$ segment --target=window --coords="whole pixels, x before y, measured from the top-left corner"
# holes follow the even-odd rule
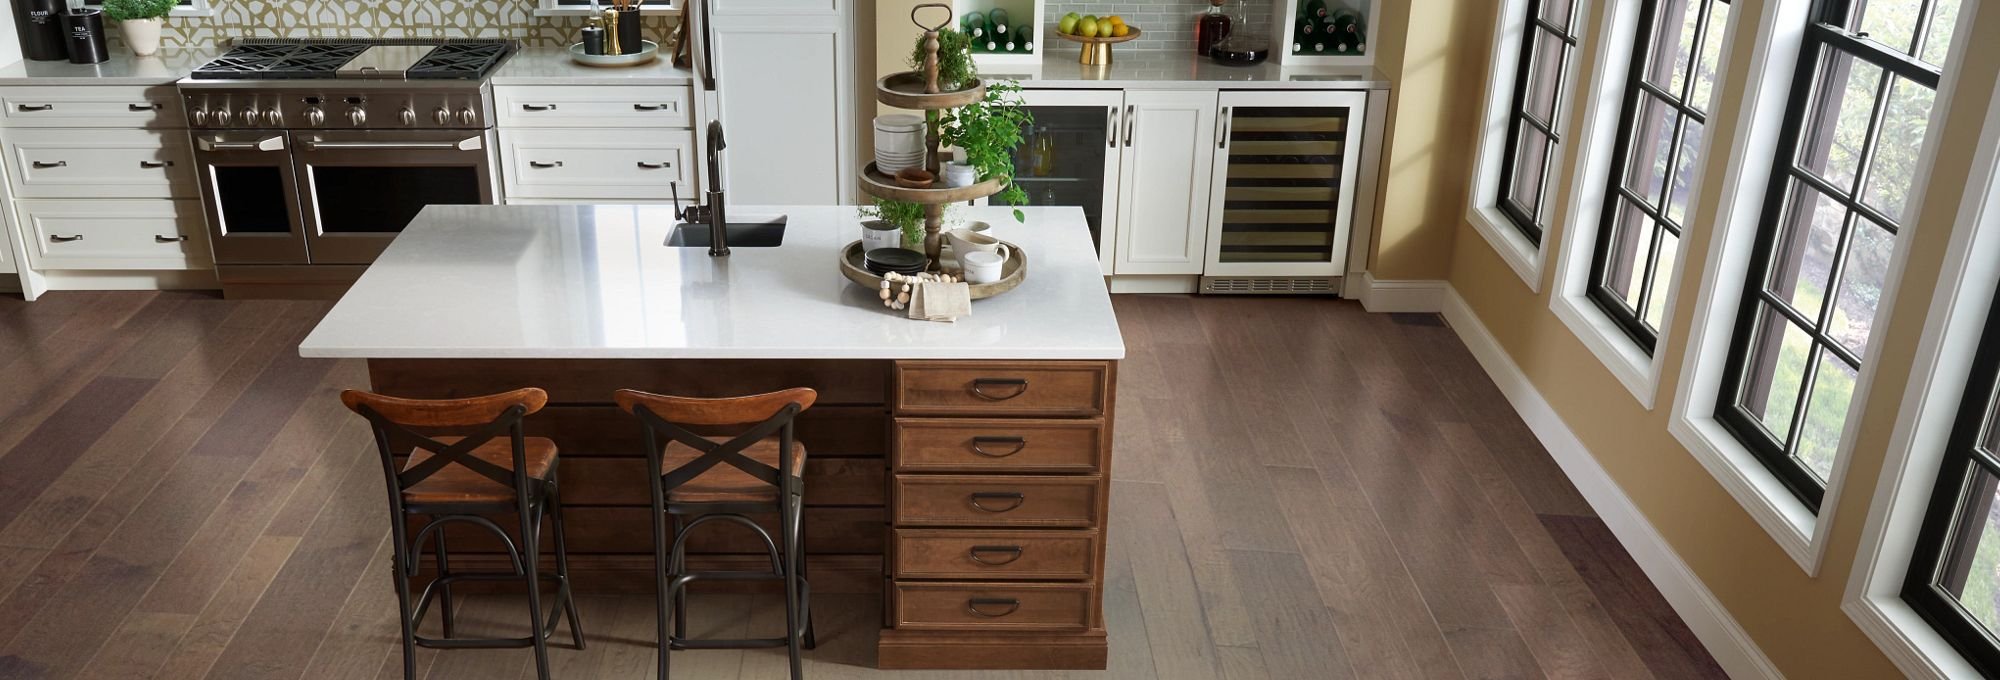
[[[1665,314],[1665,288],[1676,261],[1689,203],[1722,55],[1724,30],[1732,7],[1728,0],[1642,0],[1639,24],[1645,35],[1632,57],[1602,216],[1595,241],[1586,296],[1650,356]]]
[[[171,16],[209,16],[213,13],[210,0],[177,0],[176,7],[171,11]],[[83,0],[81,4],[86,7],[101,7],[104,0]]]
[[[1547,185],[1561,139],[1558,100],[1569,74],[1570,56],[1578,42],[1573,24],[1578,19],[1575,0],[1529,0],[1525,3],[1527,20],[1520,49],[1520,63],[1514,86],[1514,95],[1500,177],[1500,194],[1495,203],[1532,244],[1540,244],[1550,195]]]
[[[1816,511],[1824,495],[1870,335],[1926,129],[1960,0],[1819,0],[1809,17],[1739,309],[1717,400],[1716,419],[1810,508]]]
[[[593,4],[593,0],[539,0],[539,6],[536,10],[537,15],[587,15]],[[684,0],[649,0],[639,9],[644,14],[666,13],[678,11]],[[603,9],[612,7],[612,0],[597,0],[596,5]]]
[[[1965,389],[1903,587],[1904,600],[1987,675],[2000,675],[2000,593],[2000,474],[2000,315],[2000,313],[1998,308],[1988,318],[1984,336]]]

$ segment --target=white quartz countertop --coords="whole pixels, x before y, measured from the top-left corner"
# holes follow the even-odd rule
[[[518,50],[489,77],[494,85],[687,85],[694,77],[690,69],[673,67],[665,55],[648,64],[628,67],[594,67],[581,65],[571,59],[566,48],[526,47]]]
[[[215,48],[167,48],[150,57],[136,57],[127,49],[114,45],[109,51],[109,60],[96,64],[74,64],[67,61],[39,61],[23,60],[0,67],[0,86],[39,85],[157,85],[174,83],[221,53]]]
[[[1088,65],[1078,63],[1078,49],[1066,44],[1044,55],[1040,64],[1027,66],[991,65],[979,68],[983,78],[1018,80],[1027,88],[1260,89],[1327,89],[1386,90],[1392,86],[1389,80],[1373,67],[1309,66],[1286,66],[1270,61],[1248,66],[1224,65],[1186,51],[1115,51],[1112,64]]]
[[[993,235],[1020,245],[1029,256],[1029,276],[1018,289],[973,303],[973,313],[952,323],[917,321],[882,306],[875,291],[848,282],[836,269],[838,248],[860,237],[854,207],[730,207],[736,222],[784,212],[790,219],[781,247],[734,247],[729,258],[710,258],[704,248],[665,247],[674,222],[669,206],[599,205],[435,206],[424,209],[300,345],[301,356],[346,358],[672,358],[829,359],[1122,359],[1125,349],[1082,212],[1077,207],[1026,208],[1027,223],[1016,223],[1005,208],[963,208],[959,217],[990,222]]]

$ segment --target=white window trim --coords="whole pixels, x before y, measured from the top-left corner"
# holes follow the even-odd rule
[[[1752,53],[1748,94],[1723,184],[1725,192],[1711,243],[1669,430],[1795,561],[1808,576],[1818,576],[1851,463],[1856,431],[1868,404],[1880,361],[1865,361],[1857,381],[1818,515],[1793,495],[1777,477],[1713,417],[1739,306],[1755,241],[1766,190],[1801,45],[1810,0],[1783,0],[1766,4],[1758,24],[1762,39]],[[1887,329],[1894,318],[1895,299],[1917,225],[1907,215],[1920,209],[1940,141],[1938,134],[1927,134],[1904,215],[1873,327]],[[1944,69],[1927,132],[1937,130],[1950,105],[1959,70]],[[1966,41],[1954,40],[1947,62],[1959,60]],[[1977,0],[1965,0],[1960,17],[1970,18]]]
[[[1496,205],[1501,174],[1524,33],[1527,29],[1526,0],[1502,0],[1496,30],[1477,156],[1466,218],[1520,277],[1532,292],[1540,292],[1546,245],[1554,236],[1553,224],[1544,230],[1540,246],[1530,241]],[[1566,123],[1576,79],[1571,76],[1556,95],[1556,120]],[[1590,2],[1577,3],[1571,26],[1588,26]],[[1580,41],[1571,58],[1576,59],[1588,41],[1588,31],[1576,31]],[[1562,186],[1560,172],[1552,172],[1547,182],[1552,189]],[[1569,149],[1563,147],[1557,155],[1558,159],[1567,157]]]
[[[537,6],[532,12],[534,16],[543,17],[570,16],[589,16],[593,14],[587,6],[566,6],[558,4],[558,0],[538,0]],[[639,9],[642,16],[659,15],[678,16],[681,12],[682,0],[650,0]],[[610,8],[611,0],[604,0],[599,10]],[[206,0],[196,0],[201,2]]]
[[[215,14],[210,0],[187,0],[188,4],[184,5],[176,5],[169,13],[168,17],[209,17]],[[85,6],[101,9],[101,0],[89,3]]]
[[[1901,592],[1955,422],[1968,378],[2000,281],[2000,90],[1989,103],[1967,186],[1976,188],[1963,196],[1953,225],[1973,225],[1954,232],[1938,276],[1919,347],[1869,512],[1842,608],[1864,633],[1908,676],[1920,678],[1979,677],[1977,670],[1942,636],[1902,599]],[[1950,60],[1956,64],[1962,57],[1955,43]],[[1947,104],[1940,92],[1939,107]]]

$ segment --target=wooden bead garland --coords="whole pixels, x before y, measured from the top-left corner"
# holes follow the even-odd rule
[[[960,281],[959,277],[952,275],[926,272],[914,275],[906,275],[890,271],[883,278],[879,295],[885,306],[894,310],[905,310],[916,286],[924,282],[954,283]]]

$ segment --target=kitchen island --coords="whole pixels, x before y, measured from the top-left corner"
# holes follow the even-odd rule
[[[1019,289],[975,303],[972,314],[952,323],[910,321],[837,273],[835,254],[861,233],[853,207],[730,208],[738,221],[783,212],[789,224],[778,248],[735,247],[727,258],[710,258],[704,248],[666,247],[675,220],[666,206],[564,205],[427,207],[301,343],[302,356],[366,359],[373,391],[409,397],[448,399],[535,385],[551,393],[550,407],[529,419],[530,434],[554,438],[560,448],[575,584],[583,591],[650,593],[654,586],[650,511],[638,425],[610,403],[620,387],[688,396],[731,396],[806,385],[820,391],[819,403],[800,417],[797,436],[807,446],[805,536],[814,591],[883,592],[885,610],[878,664],[886,668],[1104,668],[1107,648],[1101,606],[1117,362],[1125,351],[1083,215],[1078,208],[1029,208],[1025,225],[997,207],[960,210],[1030,254],[1030,273]],[[762,556],[753,534],[717,529],[691,539],[694,568],[752,568]],[[498,545],[468,532],[453,539],[454,559],[496,565],[505,558]]]

